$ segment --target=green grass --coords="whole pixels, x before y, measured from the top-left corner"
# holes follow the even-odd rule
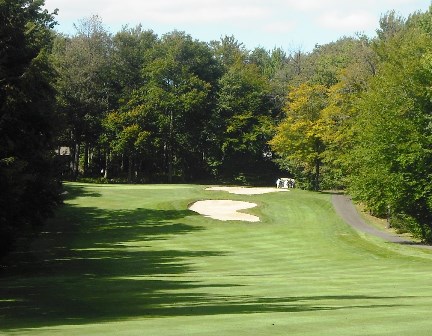
[[[429,335],[431,330],[432,290],[431,281],[432,255],[430,251],[410,246],[391,244],[352,230],[336,216],[331,204],[331,195],[294,190],[289,192],[249,196],[232,195],[224,192],[204,191],[204,185],[146,185],[140,186],[67,184],[68,196],[65,205],[33,244],[30,250],[14,256],[19,262],[15,266],[0,273],[0,335],[11,335],[321,335]],[[188,204],[201,199],[228,199],[252,201],[260,206],[247,211],[261,217],[261,223],[223,222],[203,217],[187,209]]]

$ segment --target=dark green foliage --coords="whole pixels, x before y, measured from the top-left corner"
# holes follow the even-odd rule
[[[18,235],[28,231],[41,223],[57,202],[58,186],[53,178],[54,168],[52,155],[50,151],[53,137],[53,102],[54,92],[50,84],[53,72],[50,66],[47,51],[51,39],[52,15],[41,10],[44,1],[14,0],[5,0],[0,2],[0,78],[0,239],[0,255],[7,252]]]
[[[126,27],[113,36],[106,33],[99,18],[93,17],[81,22],[74,36],[57,36],[53,57],[59,76],[57,83],[59,108],[65,122],[60,142],[71,148],[72,174],[73,178],[88,177],[103,177],[110,180],[118,178],[132,182],[169,181],[186,181],[225,177],[239,177],[245,182],[247,175],[274,174],[274,164],[270,161],[268,142],[275,118],[279,113],[282,99],[269,83],[283,67],[286,55],[278,48],[269,53],[261,49],[262,63],[231,36],[208,44],[195,40],[184,32],[174,31],[159,38],[150,31],[143,31],[140,26],[130,29]],[[281,81],[277,83],[277,90],[284,86]]]
[[[224,74],[220,80],[217,101],[217,106],[214,123],[215,136],[220,150],[218,174],[228,178],[237,178],[238,182],[247,182],[247,175],[261,175],[267,172],[274,173],[273,164],[270,160],[266,160],[265,154],[271,152],[267,143],[270,139],[273,120],[275,115],[274,104],[270,99],[270,87],[268,81],[259,71],[258,67],[253,64],[246,64],[239,62],[230,67]]]
[[[146,61],[142,63],[140,83],[132,90],[127,102],[116,111],[108,114],[103,123],[106,131],[105,138],[115,161],[122,157],[126,157],[128,161],[128,181],[158,176],[167,181],[196,179],[206,172],[205,160],[208,150],[209,121],[213,110],[216,82],[219,75],[219,70],[210,48],[204,43],[194,40],[184,33],[175,31],[165,35],[143,54]],[[145,171],[146,177],[137,177]]]
[[[430,89],[432,81],[431,60],[430,52],[432,45],[430,35],[415,24],[408,24],[378,42],[377,47],[380,63],[377,76],[370,81],[369,88],[361,96],[358,102],[358,116],[355,126],[356,141],[354,149],[350,154],[352,164],[350,188],[356,198],[366,203],[370,210],[379,215],[384,216],[390,208],[396,226],[409,231],[422,239],[431,240],[432,226],[432,190],[430,183],[432,156],[431,119],[430,112],[432,108],[430,97]],[[431,13],[425,13],[424,17],[431,17]]]

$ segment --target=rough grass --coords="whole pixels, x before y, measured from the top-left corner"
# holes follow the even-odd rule
[[[15,255],[17,265],[0,273],[0,334],[35,335],[321,335],[429,335],[432,325],[429,315],[432,308],[432,287],[430,283],[432,256],[430,251],[408,246],[391,244],[353,231],[334,214],[329,195],[295,190],[289,192],[250,196],[206,191],[204,186],[190,185],[151,185],[139,186],[67,184],[68,195],[65,204],[28,251]],[[261,223],[237,222],[223,222],[203,217],[188,210],[187,205],[200,199],[227,199],[251,201],[259,205],[247,212],[260,216]]]

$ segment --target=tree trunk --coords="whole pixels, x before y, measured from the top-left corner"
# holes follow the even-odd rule
[[[173,171],[173,113],[174,112],[170,111],[170,116],[169,135],[168,154],[168,182],[171,183],[172,183]]]
[[[128,160],[128,183],[132,183],[132,178],[133,164],[133,160],[132,155],[129,155]]]
[[[78,177],[79,171],[79,164],[80,156],[81,144],[78,140],[75,145],[74,162],[73,174],[75,179]]]
[[[107,179],[109,178],[110,168],[110,154],[109,150],[107,150],[105,156],[105,163],[104,178]]]
[[[89,162],[89,146],[87,142],[86,141],[84,148],[84,160],[83,171],[83,175],[86,176],[88,172]]]
[[[315,165],[315,182],[314,180],[315,187],[314,185],[315,191],[319,191],[320,189],[320,168],[321,162],[320,160],[316,160]]]
[[[122,178],[124,176],[123,174],[125,170],[125,161],[124,154],[122,154],[121,157],[121,161],[120,170],[122,174]]]
[[[173,164],[172,159],[173,161],[172,152],[171,148],[169,148],[168,155],[168,183],[172,183],[173,171]]]

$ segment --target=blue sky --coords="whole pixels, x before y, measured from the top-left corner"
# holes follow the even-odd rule
[[[390,10],[394,10],[403,17],[407,17],[410,13],[427,10],[431,4],[430,0],[318,0],[72,0],[45,0],[45,7],[49,10],[59,9],[57,30],[69,34],[74,34],[73,23],[93,15],[99,15],[107,29],[112,32],[118,31],[124,25],[134,26],[141,23],[144,29],[151,29],[160,36],[175,29],[184,31],[196,39],[207,42],[217,40],[226,35],[233,35],[249,49],[260,47],[270,50],[277,46],[289,52],[294,50],[311,51],[316,44],[325,44],[344,36],[352,36],[357,33],[364,33],[370,37],[374,36],[379,23],[380,16]]]

